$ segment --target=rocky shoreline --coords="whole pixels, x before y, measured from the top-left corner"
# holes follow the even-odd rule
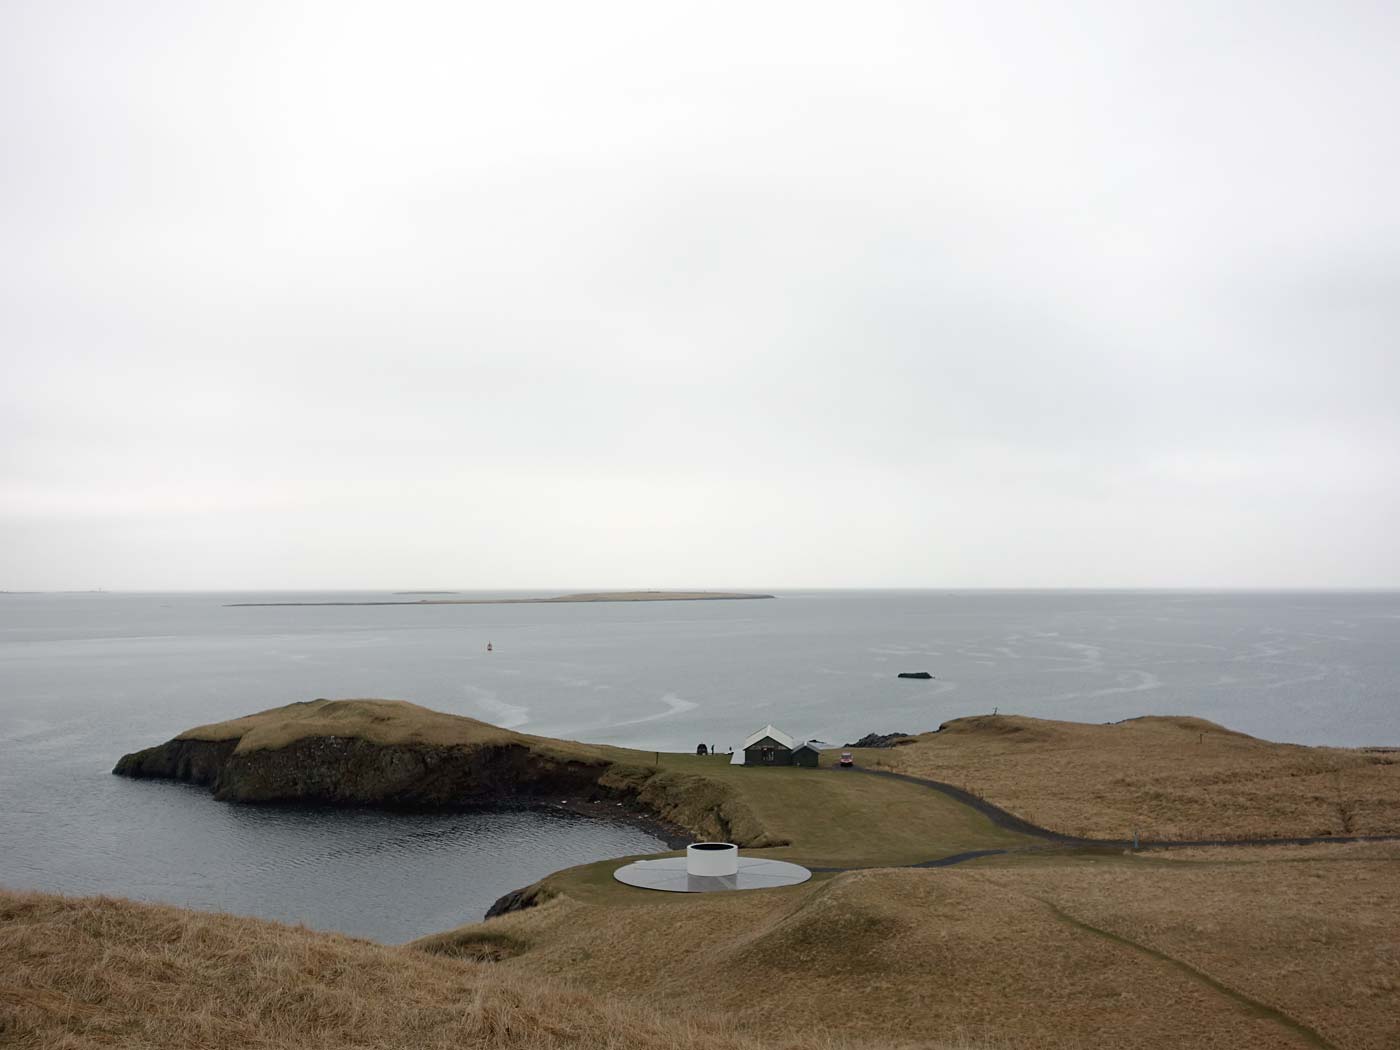
[[[217,800],[249,804],[369,807],[391,809],[490,812],[529,810],[566,813],[585,818],[625,822],[662,840],[673,850],[694,840],[694,833],[639,801],[639,793],[627,783],[600,783],[609,766],[541,761],[522,745],[480,749],[469,755],[459,748],[387,746],[351,738],[306,738],[279,750],[236,753],[238,740],[209,741],[179,738],[120,758],[112,773],[137,779],[168,779],[210,788]]]
[[[219,801],[252,803],[283,802],[399,808],[472,808],[480,805],[565,797],[593,790],[608,764],[555,759],[521,744],[483,745],[472,748],[415,744],[381,744],[355,737],[309,736],[275,749],[238,750],[239,739],[214,741],[178,738],[148,749],[123,756],[113,769],[114,774],[138,778],[172,779],[210,787]]]

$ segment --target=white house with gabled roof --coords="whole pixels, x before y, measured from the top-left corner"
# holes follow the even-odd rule
[[[770,724],[748,736],[743,745],[744,765],[793,765],[793,754],[796,744],[792,737]]]

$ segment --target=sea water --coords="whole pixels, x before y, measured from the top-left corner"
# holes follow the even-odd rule
[[[1313,744],[1400,744],[1400,593],[971,592],[784,592],[772,600],[642,603],[232,607],[232,602],[405,600],[388,594],[0,594],[0,885],[81,894],[103,893],[267,917],[396,942],[474,919],[498,896],[566,865],[663,849],[658,839],[628,825],[545,813],[420,814],[225,805],[193,786],[112,777],[109,770],[121,754],[158,743],[191,726],[315,697],[395,697],[532,733],[653,749],[738,748],[747,733],[770,721],[794,736],[843,743],[870,731],[926,731],[951,718],[995,710],[1100,723],[1143,714],[1191,714],[1270,739]],[[932,681],[899,679],[900,671],[929,671]]]

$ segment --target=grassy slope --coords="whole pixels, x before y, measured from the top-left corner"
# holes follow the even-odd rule
[[[721,1017],[693,1015],[682,1003],[668,1013],[490,966],[258,921],[99,898],[83,900],[0,891],[0,1045],[34,1048],[153,1050],[175,1046],[220,1050],[316,1048],[554,1050],[594,1047],[624,1050],[749,1050],[838,1046],[805,1029],[789,1038],[756,1038],[739,1033]]]
[[[745,848],[744,855],[786,860],[814,867],[850,868],[909,865],[979,849],[1015,849],[1039,845],[1039,841],[1000,829],[978,813],[924,787],[851,773],[791,768],[729,767],[723,760],[661,754],[661,769],[684,775],[693,774],[713,781],[729,792],[763,826],[765,834],[789,844],[771,848]],[[612,877],[623,858],[566,869],[549,876],[539,884],[547,894],[563,894],[588,903],[629,908],[644,902],[666,907],[686,899],[680,895],[645,893],[619,883]],[[784,891],[759,891],[760,896]]]
[[[824,768],[815,770],[793,767],[757,768],[731,765],[726,756],[710,758],[662,753],[661,769],[703,777],[733,792],[774,837],[791,844],[787,847],[760,851],[762,855],[817,866],[844,867],[911,864],[973,849],[1013,847],[1034,841],[999,828],[975,811],[920,786],[833,769],[836,754],[828,752],[822,756]]]
[[[1024,865],[1014,872],[987,872],[986,884],[1048,901],[1069,918],[1132,941],[1212,977],[1250,999],[1279,1008],[1338,1046],[1386,1048],[1400,1045],[1400,843],[1266,849],[1257,857],[1242,849],[1199,854],[1197,859],[1182,861],[1167,853],[1142,855],[1129,864],[1099,864],[1090,878],[1067,867]]]
[[[1236,1050],[1321,1046],[1392,1050],[1400,1014],[1400,850],[1370,845],[1346,857],[1287,863],[1202,863],[1105,856],[1027,853],[949,869],[885,869],[818,877],[805,886],[737,895],[633,893],[625,909],[568,891],[537,908],[418,942],[429,951],[473,952],[475,938],[488,934],[513,945],[501,969],[551,978],[567,975],[602,994],[627,994],[662,1006],[702,1001],[745,1026],[762,1027],[773,1002],[825,1031],[853,1038],[941,1039],[954,1033],[1036,1047],[1227,1047]]]
[[[858,752],[861,762],[960,785],[1032,822],[1071,834],[1125,839],[1135,827],[1149,838],[1178,839],[1400,833],[1400,756],[1273,743],[1246,736],[1197,718],[1140,718],[1103,726],[1000,715],[958,719],[906,746]]]

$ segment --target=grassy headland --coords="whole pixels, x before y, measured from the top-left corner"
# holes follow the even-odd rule
[[[443,714],[396,700],[319,700],[293,704],[225,722],[196,727],[161,745],[123,756],[113,772],[134,777],[170,778],[210,786],[220,800],[250,802],[309,802],[333,804],[442,807],[513,803],[542,795],[589,790],[616,761],[609,749],[517,733],[468,718]]]

